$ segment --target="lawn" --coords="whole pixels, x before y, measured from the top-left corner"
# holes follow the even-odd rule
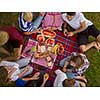
[[[91,87],[100,86],[100,80],[99,82],[100,76],[100,52],[97,52],[96,49],[93,48],[91,49],[90,50],[86,52],[86,54],[90,62],[90,66],[86,72],[85,74],[88,80],[88,84],[87,85]],[[18,18],[18,13],[13,13],[15,12],[11,13],[10,12],[8,13],[2,13],[4,12],[0,13],[0,26],[4,26],[15,25],[18,27],[18,20],[17,22]],[[94,12],[89,13],[91,12],[86,13],[85,11],[84,15],[85,14],[87,18],[91,20],[100,31],[100,13],[98,12],[92,13]],[[89,41],[93,41],[95,39],[91,37],[90,36]]]

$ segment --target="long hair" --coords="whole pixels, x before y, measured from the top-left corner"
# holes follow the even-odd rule
[[[76,55],[78,56],[72,56],[70,60],[71,61],[73,61],[77,66],[75,67],[79,68],[83,66],[82,65],[84,64],[84,61],[81,55]]]

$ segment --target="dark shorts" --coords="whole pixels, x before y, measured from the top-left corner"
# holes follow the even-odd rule
[[[88,37],[91,36],[95,37],[96,39],[99,34],[100,36],[100,31],[93,25],[92,25],[90,26],[85,30],[79,33],[78,34],[78,40],[79,46],[82,45],[86,45],[88,41]]]

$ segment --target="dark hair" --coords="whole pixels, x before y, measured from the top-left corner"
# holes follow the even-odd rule
[[[63,87],[74,87],[75,83],[75,81],[76,80],[72,79],[68,78],[70,79],[65,79],[62,84],[63,84]]]
[[[5,86],[7,75],[8,77],[8,73],[7,70],[3,67],[5,66],[1,66],[0,69],[0,86]]]
[[[71,61],[73,61],[77,66],[75,67],[80,68],[84,63],[84,61],[81,55],[76,55],[78,56],[72,56],[70,60]]]
[[[14,86],[15,88],[15,82],[10,81],[8,82],[7,80],[8,72],[5,68],[5,66],[0,66],[0,86],[5,87],[13,86],[12,87]]]
[[[67,12],[67,15],[72,16],[73,16],[77,13],[75,12]]]

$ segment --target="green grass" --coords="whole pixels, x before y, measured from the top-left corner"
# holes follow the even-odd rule
[[[86,54],[90,62],[90,66],[86,72],[85,73],[86,76],[88,80],[88,84],[87,85],[91,87],[98,86],[100,86],[100,80],[99,82],[100,76],[100,52],[97,52],[96,49],[93,48],[91,49],[90,50],[86,52]],[[0,13],[0,26],[4,26],[15,25],[18,27],[18,22],[17,24],[18,20],[17,22],[18,18],[18,13]],[[85,13],[87,12],[84,13],[86,17],[92,21],[99,30],[100,30],[100,13],[96,12],[98,13],[95,12],[95,13],[90,12],[92,13]],[[89,41],[93,41],[95,39],[91,37],[90,36]],[[13,86],[12,84],[11,86]]]

